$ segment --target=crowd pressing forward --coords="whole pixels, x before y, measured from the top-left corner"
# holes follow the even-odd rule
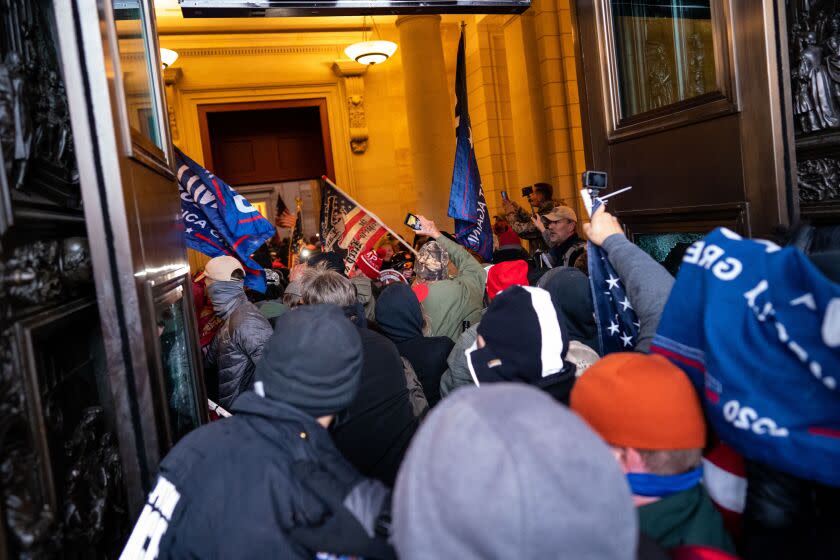
[[[494,228],[497,239],[493,265],[483,263],[421,215],[416,259],[388,243],[360,257],[348,273],[344,255],[311,249],[308,261],[269,271],[269,295],[258,300],[243,287],[244,267],[233,257],[212,258],[194,286],[209,397],[232,415],[186,434],[162,461],[157,479],[121,558],[587,559],[840,558],[840,257],[819,260],[815,255],[840,246],[837,238],[810,239],[807,250],[745,239],[721,228],[688,248],[677,278],[627,238],[617,219],[600,208],[580,233],[575,211],[552,202],[549,184],[533,188],[530,214],[508,200]],[[619,281],[637,318],[636,336],[624,338],[625,351],[606,353],[594,314],[593,295]],[[588,275],[586,244],[579,233],[603,254],[618,276],[599,287]],[[535,255],[523,250],[521,239],[531,240]]]

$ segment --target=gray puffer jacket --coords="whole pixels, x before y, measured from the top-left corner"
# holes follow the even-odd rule
[[[255,367],[262,355],[264,345],[272,334],[271,325],[260,313],[257,307],[248,301],[241,282],[235,281],[216,281],[207,288],[216,314],[224,320],[224,324],[219,328],[209,348],[206,359],[208,367],[214,367],[218,370],[219,390],[219,404],[228,410],[240,393],[250,388],[253,383]]]

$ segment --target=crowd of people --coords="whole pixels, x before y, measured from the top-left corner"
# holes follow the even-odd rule
[[[232,256],[210,259],[194,287],[208,396],[233,415],[187,433],[162,460],[158,480],[123,552],[123,558],[394,558],[409,559],[526,558],[615,559],[840,558],[840,401],[834,376],[840,374],[840,276],[836,237],[809,238],[803,249],[744,239],[721,229],[689,248],[677,279],[626,237],[619,221],[602,208],[580,229],[575,210],[552,201],[551,186],[541,182],[531,189],[530,212],[505,199],[505,215],[496,217],[494,262],[486,264],[421,215],[416,257],[389,242],[363,255],[349,269],[343,255],[310,249],[306,261],[268,267],[269,293],[259,297],[243,288],[244,267]],[[603,353],[588,274],[586,241],[600,247],[620,278],[638,318],[638,335],[628,352]],[[762,281],[745,292],[736,281],[751,282],[748,272]]]

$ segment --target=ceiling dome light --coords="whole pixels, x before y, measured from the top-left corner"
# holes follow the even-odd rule
[[[172,65],[176,61],[179,56],[177,52],[169,49],[164,48],[160,48],[160,55],[162,67],[165,69]]]
[[[360,42],[349,45],[344,51],[349,58],[361,64],[370,65],[379,64],[385,61],[394,54],[397,49],[397,44],[390,41],[381,40]]]
[[[352,44],[345,48],[344,53],[351,59],[361,64],[368,65],[380,64],[385,61],[394,54],[397,49],[397,44],[390,41],[382,40],[373,17],[371,19],[378,40],[368,40],[366,22],[366,16],[363,16],[362,31],[362,41]]]

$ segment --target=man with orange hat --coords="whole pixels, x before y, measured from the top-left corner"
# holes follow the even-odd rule
[[[626,476],[637,506],[641,532],[654,539],[665,549],[685,545],[705,545],[732,552],[734,548],[721,519],[702,484],[701,452],[706,440],[705,422],[699,400],[687,376],[677,367],[661,356],[632,353],[613,353],[592,365],[577,381],[571,393],[570,405],[611,447]]]

